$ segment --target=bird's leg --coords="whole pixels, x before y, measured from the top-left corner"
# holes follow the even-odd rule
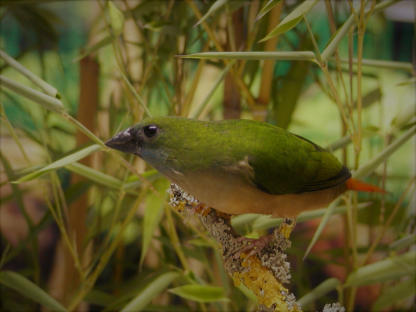
[[[246,254],[246,257],[250,257],[256,254],[265,248],[274,239],[273,234],[273,233],[266,235],[265,235],[258,238],[257,239],[253,238],[249,238],[242,236],[235,239],[244,246],[238,250],[237,249],[236,253],[232,256],[238,258],[243,254]]]
[[[294,219],[285,218],[282,224],[278,227],[274,229],[272,233],[263,236],[256,239],[241,236],[235,239],[241,244],[244,244],[244,246],[236,251],[232,256],[235,259],[240,258],[243,253],[246,257],[250,257],[260,253],[267,247],[274,244],[274,242],[278,242],[282,236],[287,239],[294,227],[295,223]]]

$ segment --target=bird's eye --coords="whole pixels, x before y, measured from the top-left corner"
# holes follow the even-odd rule
[[[143,131],[146,137],[149,138],[150,138],[156,135],[158,131],[158,127],[155,125],[148,125],[143,128]]]

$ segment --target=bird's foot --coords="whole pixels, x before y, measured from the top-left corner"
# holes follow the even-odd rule
[[[265,248],[274,240],[274,238],[273,234],[267,234],[269,235],[262,236],[256,239],[250,238],[245,237],[243,236],[236,238],[237,242],[242,245],[242,247],[234,253],[232,257],[236,259],[240,258],[243,253],[247,258],[255,255],[258,254]]]
[[[242,236],[235,238],[238,248],[233,251],[230,256],[234,260],[238,260],[243,254],[246,258],[256,255],[260,259],[262,254],[265,249],[270,246],[274,248],[278,247],[282,249],[287,244],[283,243],[288,239],[295,225],[295,220],[293,219],[285,218],[283,223],[279,227],[274,229],[273,233],[268,234],[255,239]]]

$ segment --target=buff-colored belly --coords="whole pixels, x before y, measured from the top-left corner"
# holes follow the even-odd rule
[[[236,175],[230,174],[222,174],[218,173],[191,174],[186,176],[176,176],[173,180],[187,192],[193,195],[201,202],[222,212],[230,214],[257,213],[271,215],[277,217],[295,217],[302,211],[322,208],[326,206],[342,192],[342,187],[337,187],[329,189],[298,194],[273,195],[263,192],[248,181]]]

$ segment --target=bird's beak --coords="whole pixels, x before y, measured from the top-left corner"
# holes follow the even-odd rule
[[[111,148],[124,152],[129,153],[138,154],[139,150],[138,142],[137,141],[136,137],[132,128],[129,128],[117,134],[107,141],[106,140],[105,145]]]

